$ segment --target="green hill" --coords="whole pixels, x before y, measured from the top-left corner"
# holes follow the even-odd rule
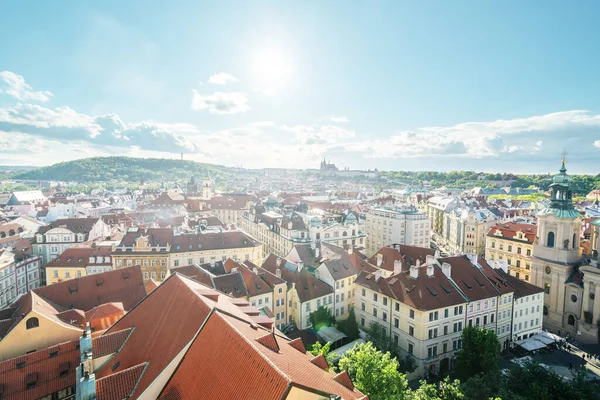
[[[83,183],[96,182],[123,181],[134,183],[157,181],[181,181],[190,179],[193,175],[197,178],[209,176],[218,181],[233,174],[235,170],[227,167],[184,160],[135,158],[127,157],[95,157],[60,163],[49,166],[18,173],[11,177],[15,179],[74,181]]]

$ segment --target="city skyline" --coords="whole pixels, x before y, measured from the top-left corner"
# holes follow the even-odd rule
[[[179,158],[215,164],[253,168],[317,168],[324,156],[340,168],[392,170],[470,170],[487,172],[554,173],[560,163],[562,150],[569,151],[569,173],[597,173],[595,160],[600,153],[600,81],[595,70],[598,27],[593,24],[600,7],[592,2],[581,2],[577,9],[555,2],[481,4],[474,8],[467,2],[352,4],[307,2],[300,5],[263,2],[241,3],[187,3],[149,8],[135,1],[124,4],[109,1],[102,4],[37,5],[34,11],[16,3],[5,7],[8,18],[0,33],[10,39],[0,57],[0,148],[3,165],[46,165],[85,157],[118,155],[137,157]],[[49,11],[62,16],[54,21],[46,18]]]

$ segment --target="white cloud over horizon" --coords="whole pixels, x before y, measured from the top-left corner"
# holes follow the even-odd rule
[[[343,116],[334,116],[330,117],[330,119],[332,122],[341,123],[345,122],[349,122],[349,120],[347,117]]]
[[[4,82],[4,84],[0,86],[0,93],[3,92],[22,101],[35,101],[46,102],[54,95],[49,91],[34,91],[32,87],[26,83],[24,78],[20,75],[9,71],[0,71],[0,81]],[[5,88],[1,89],[3,85]]]
[[[207,110],[212,114],[236,114],[243,113],[249,110],[247,94],[239,92],[216,92],[211,95],[203,95],[194,89],[191,107],[194,110]]]
[[[238,80],[236,77],[230,74],[224,72],[220,72],[218,73],[213,75],[208,79],[208,83],[219,85],[225,85],[229,83],[237,82]]]
[[[232,166],[239,165],[251,167],[315,168],[324,155],[340,166],[355,168],[451,170],[463,169],[492,171],[522,169],[528,171],[545,169],[559,161],[562,150],[567,150],[580,170],[598,173],[597,159],[600,154],[600,115],[584,110],[564,111],[529,117],[489,121],[466,122],[450,126],[428,126],[393,132],[381,132],[373,139],[351,125],[346,117],[328,117],[331,122],[290,124],[268,119],[242,123],[231,123],[223,129],[211,130],[189,122],[165,122],[150,120],[127,122],[121,115],[114,113],[83,113],[69,106],[47,107],[27,101],[46,101],[52,93],[34,91],[20,75],[5,72],[0,77],[8,77],[10,94],[3,86],[3,92],[20,100],[16,104],[0,107],[0,150],[4,162],[27,164],[38,163],[47,164],[86,156],[109,155],[135,155],[143,157],[177,157],[184,152],[189,159]],[[239,92],[216,92],[207,96],[193,89],[192,110],[204,110],[216,115],[249,114],[248,94]],[[331,123],[334,118],[340,123],[345,123],[344,128]]]

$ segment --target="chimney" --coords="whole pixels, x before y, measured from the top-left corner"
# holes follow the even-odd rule
[[[293,223],[294,222],[290,221],[288,223],[288,230],[291,230],[293,227]]]
[[[449,263],[445,262],[443,262],[441,267],[444,274],[445,275],[449,278],[451,278],[451,266]]]
[[[348,254],[351,255],[353,254],[353,247],[354,246],[350,245],[347,250]]]
[[[297,263],[298,268],[298,272],[302,270],[304,267],[304,262],[301,260],[300,259]]]
[[[280,266],[282,261],[282,259],[278,257],[276,260],[276,266]]]
[[[374,274],[375,280],[376,281],[378,281],[381,277],[381,270],[377,270],[377,272],[376,270]]]
[[[416,266],[411,266],[410,269],[410,278],[415,279],[419,278],[418,277],[418,267]]]
[[[440,254],[438,249],[436,249],[435,252],[434,257],[436,260],[440,258]]]
[[[432,265],[427,265],[427,276],[429,277],[433,277],[434,275],[434,266]]]
[[[317,259],[320,257],[320,248],[316,247],[315,246],[314,252],[316,260]]]
[[[503,269],[504,273],[509,274],[508,269],[508,264],[506,260],[499,260],[497,261],[496,262],[497,268]]]
[[[397,244],[393,247],[399,252],[400,252],[400,246],[401,245]]]
[[[475,266],[478,266],[478,258],[477,254],[468,254],[467,256],[472,264]]]
[[[377,267],[381,267],[381,266],[383,262],[383,254],[379,253],[378,255],[377,253],[377,259],[376,263]]]
[[[431,255],[426,255],[426,264],[428,264],[428,265],[433,263],[434,261],[434,257]]]
[[[276,276],[279,278],[281,278],[281,269],[279,268],[277,268],[275,272]]]
[[[258,275],[258,270],[255,266],[253,269],[253,273],[256,275]]]
[[[234,267],[231,269],[231,273],[237,273],[238,271],[238,267]]]
[[[402,268],[402,261],[400,260],[395,260],[394,263],[394,274],[397,274],[401,272]]]

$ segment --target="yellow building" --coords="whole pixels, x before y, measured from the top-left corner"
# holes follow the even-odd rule
[[[62,253],[55,259],[49,262],[45,265],[46,277],[46,284],[49,285],[64,281],[89,275],[108,271],[113,269],[111,258],[111,247],[99,247],[97,248],[69,248]]]
[[[534,282],[531,277],[532,271],[532,257],[533,247],[537,233],[537,226],[529,224],[507,222],[493,225],[490,229],[486,237],[485,259],[500,265],[504,262],[507,262],[509,274],[527,282]]]

